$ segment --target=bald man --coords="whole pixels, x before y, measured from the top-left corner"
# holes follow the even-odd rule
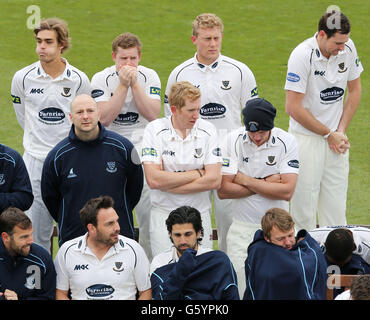
[[[111,196],[114,200],[114,207],[119,217],[119,223],[121,227],[121,235],[134,239],[134,228],[132,211],[140,199],[143,183],[143,174],[139,158],[133,145],[129,140],[116,133],[105,129],[99,121],[100,115],[96,102],[88,95],[78,95],[72,102],[70,116],[72,125],[69,136],[56,145],[49,153],[44,163],[41,182],[42,198],[54,220],[58,223],[59,237],[59,246],[66,241],[82,235],[86,232],[80,221],[79,212],[85,203],[90,199],[105,195]]]

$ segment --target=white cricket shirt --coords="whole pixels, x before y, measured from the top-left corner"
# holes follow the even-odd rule
[[[364,227],[349,225],[346,226],[329,226],[317,228],[309,231],[310,235],[317,241],[322,248],[324,248],[326,239],[329,233],[333,230],[339,228],[343,228],[348,229],[352,232],[355,244],[357,249],[352,252],[359,255],[370,265],[370,229]]]
[[[67,136],[71,127],[71,122],[69,117],[70,107],[71,103],[75,96],[83,93],[91,95],[91,88],[89,80],[85,73],[72,66],[64,59],[66,67],[63,73],[55,79],[46,74],[41,65],[40,60],[16,72],[13,78],[11,86],[11,93],[13,104],[18,122],[24,131],[23,144],[25,151],[35,158],[44,160],[51,149],[60,141]]]
[[[111,247],[104,257],[100,261],[86,245],[87,232],[85,235],[66,242],[61,247],[58,251],[54,262],[57,274],[57,283],[56,288],[62,290],[71,290],[72,300],[135,300],[137,290],[144,291],[151,287],[149,275],[149,262],[142,248],[136,241],[120,235],[118,242]]]
[[[154,120],[149,123],[145,129],[142,145],[142,162],[153,162],[157,164],[163,163],[163,170],[173,172],[180,172],[204,168],[205,165],[221,163],[222,161],[217,132],[213,124],[199,118],[185,139],[182,139],[176,132],[171,123],[171,117]],[[151,199],[152,205],[161,208],[170,212],[178,207],[186,205],[193,206],[196,204],[198,210],[202,213],[211,210],[211,204],[208,191],[196,193],[184,194],[176,194],[165,192],[158,190],[150,190]]]
[[[145,126],[148,124],[148,120],[140,114],[137,108],[133,97],[131,88],[129,87],[126,98],[119,115],[117,117],[107,128],[127,138],[135,145],[141,142]],[[96,102],[108,101],[111,97],[119,84],[119,78],[115,64],[97,73],[93,76],[91,81],[92,89],[92,95]],[[161,86],[160,79],[157,73],[153,70],[140,65],[138,67],[138,83],[148,97],[156,100],[160,100]]]
[[[152,262],[150,266],[150,274],[152,274],[156,269],[168,264],[175,263],[177,263],[179,259],[176,248],[173,245],[172,247],[154,257]],[[212,251],[212,249],[205,247],[201,246],[203,245],[198,244],[198,249],[196,255],[197,256],[207,252]]]
[[[298,174],[299,170],[298,151],[298,144],[294,136],[279,128],[272,128],[269,140],[259,147],[251,141],[245,128],[245,126],[233,131],[223,140],[222,147],[223,162],[222,173],[234,175],[239,171],[244,174],[254,178],[264,178],[273,174],[282,174],[293,173]],[[248,197],[233,200],[233,216],[237,220],[255,224],[260,224],[261,219],[268,209],[278,207],[289,211],[289,202],[284,200],[275,200],[266,198],[258,194],[255,194]]]
[[[308,39],[297,46],[291,54],[288,63],[288,68],[285,89],[305,94],[302,103],[305,108],[319,121],[332,130],[336,131],[343,111],[343,104],[347,82],[358,78],[363,70],[362,66],[353,42],[350,38],[345,45],[344,50],[339,52],[337,56],[332,56],[328,59],[321,54],[315,34],[314,37]],[[290,116],[289,129],[301,134],[310,135],[317,135],[308,130]]]
[[[217,129],[235,129],[241,126],[241,111],[244,107],[247,101],[258,96],[255,78],[251,70],[245,64],[226,56],[220,55],[217,60],[208,66],[202,64],[197,61],[195,53],[195,56],[176,67],[171,73],[168,80],[165,95],[165,101],[164,108],[166,116],[170,115],[171,111],[168,102],[168,96],[172,85],[177,82],[182,81],[188,81],[201,90],[201,102],[200,117],[213,123]]]

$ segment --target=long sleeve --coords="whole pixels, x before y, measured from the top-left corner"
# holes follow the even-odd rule
[[[46,256],[42,259],[43,261],[43,268],[38,269],[40,273],[40,277],[41,283],[40,288],[32,290],[32,294],[31,294],[23,299],[28,300],[55,300],[56,286],[56,272],[54,264],[51,256]],[[45,255],[47,254],[45,251]]]
[[[27,170],[21,155],[16,151],[7,147],[0,145],[0,213],[7,208],[11,206],[16,207],[24,211],[28,210],[32,204],[33,198],[32,188]]]
[[[21,72],[17,72],[14,76],[12,80],[11,89],[11,96],[13,105],[16,115],[17,120],[20,126],[24,129],[25,115],[25,108],[24,93],[24,89],[22,86],[22,76]]]
[[[50,152],[44,162],[42,173],[41,182],[41,188],[42,198],[50,214],[57,223],[58,221],[58,215],[60,207],[62,204],[62,196],[59,191],[58,184],[58,178],[53,163],[53,154]]]
[[[143,187],[143,171],[142,166],[140,163],[140,159],[136,149],[133,147],[128,157],[129,159],[129,163],[130,167],[129,174],[127,178],[127,190],[128,198],[131,204],[132,210],[136,206],[140,199]]]

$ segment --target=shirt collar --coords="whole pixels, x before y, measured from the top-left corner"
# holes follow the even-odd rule
[[[313,37],[312,40],[312,46],[314,51],[312,56],[315,61],[326,61],[334,59],[337,59],[337,57],[343,54],[344,54],[344,49],[343,51],[339,51],[338,55],[334,56],[330,56],[328,60],[324,55],[323,56],[320,50],[319,45],[317,40],[318,32],[316,32]]]
[[[181,138],[173,127],[171,119],[172,115],[166,118],[168,122],[170,134],[170,140],[190,140],[194,138],[200,137],[200,133],[198,128],[199,118],[196,122],[193,127],[188,134],[185,139],[183,139]]]
[[[62,58],[66,65],[63,73],[55,79],[54,80],[59,79],[57,80],[69,79],[71,78],[72,74],[71,66],[65,58]],[[37,61],[36,70],[37,77],[50,77],[44,70],[42,66],[40,61]]]
[[[177,251],[174,245],[172,247],[172,261],[174,262],[178,262],[180,258],[177,253]],[[198,243],[198,249],[196,253],[196,256],[198,256],[206,252],[205,251],[204,249],[203,251],[203,247],[202,245]]]
[[[98,138],[94,140],[90,141],[83,141],[78,138],[75,133],[75,128],[74,124],[71,125],[71,129],[70,129],[68,138],[72,141],[79,144],[85,145],[89,144],[91,145],[100,143],[104,140],[108,133],[104,126],[99,122],[98,123],[99,129],[100,129]]]
[[[82,254],[86,254],[93,255],[95,256],[91,249],[87,246],[87,240],[88,232],[86,232],[81,238],[78,243],[76,248],[75,249],[76,251],[80,251]],[[108,251],[104,257],[108,257],[114,254],[116,254],[123,250],[127,249],[127,247],[123,239],[119,236],[119,238],[118,242],[113,245]]]
[[[197,64],[198,69],[202,71],[203,72],[207,71],[205,70],[210,70],[214,72],[217,70],[220,64],[221,58],[222,55],[220,53],[217,59],[209,65],[207,65],[200,63],[197,59],[197,53],[195,53],[194,58],[196,66]]]

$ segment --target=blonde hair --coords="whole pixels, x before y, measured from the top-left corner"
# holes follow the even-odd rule
[[[69,36],[69,32],[67,24],[64,20],[57,18],[50,18],[40,21],[40,25],[34,29],[34,33],[36,37],[38,33],[43,30],[53,30],[56,32],[57,36],[57,40],[59,44],[63,47],[61,51],[62,53],[64,52],[71,47],[71,39]]]
[[[287,232],[291,230],[294,226],[294,222],[292,217],[286,210],[279,208],[270,208],[262,218],[261,223],[262,229],[265,236],[269,239],[270,239],[271,233],[273,226],[276,226],[280,231]]]
[[[194,101],[198,99],[201,95],[200,90],[193,85],[189,82],[185,81],[181,81],[176,83],[172,85],[168,98],[170,107],[171,106],[175,106],[177,109],[181,109],[185,104],[185,100],[188,99],[191,101]]]
[[[198,15],[195,19],[192,24],[192,35],[197,37],[199,28],[212,28],[217,27],[221,29],[221,32],[223,32],[224,26],[222,21],[217,15],[210,13],[205,13]]]
[[[118,47],[125,49],[136,47],[138,51],[139,56],[140,55],[142,51],[142,45],[138,37],[131,33],[127,32],[121,34],[114,39],[112,45],[112,51],[117,54]]]

